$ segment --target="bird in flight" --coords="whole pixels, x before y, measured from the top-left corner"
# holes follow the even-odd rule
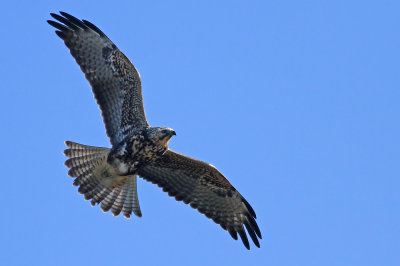
[[[107,134],[112,145],[112,149],[84,145],[69,141],[64,142],[68,148],[63,152],[69,159],[64,163],[69,169],[68,175],[75,178],[73,185],[79,187],[78,191],[93,205],[99,204],[104,212],[110,211],[116,217],[122,212],[125,217],[129,218],[133,212],[138,217],[142,216],[139,204],[137,190],[137,176],[156,184],[178,201],[183,201],[218,224],[236,240],[240,236],[246,248],[251,249],[244,227],[256,246],[260,247],[258,238],[262,238],[260,230],[255,220],[256,214],[248,202],[213,165],[181,154],[168,148],[168,144],[172,136],[177,135],[173,129],[166,127],[151,127],[147,121],[143,105],[140,75],[132,63],[100,29],[88,21],[78,19],[64,12],[49,14],[57,21],[47,20],[49,24],[57,29],[55,33],[63,40],[88,80],[101,111]]]

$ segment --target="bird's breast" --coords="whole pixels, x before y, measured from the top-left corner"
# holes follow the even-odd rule
[[[134,137],[112,149],[110,153],[107,161],[115,170],[119,175],[131,175],[136,174],[138,168],[148,164],[157,160],[164,154],[167,149],[167,147],[138,137]]]

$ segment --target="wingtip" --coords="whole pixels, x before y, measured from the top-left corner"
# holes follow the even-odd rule
[[[247,200],[243,197],[242,196],[242,201],[250,213],[255,219],[257,218],[256,214],[254,210]]]
[[[250,250],[250,245],[246,234],[244,230],[243,225],[239,231],[238,229],[238,232],[240,236],[245,247],[249,250]]]
[[[246,223],[244,224],[246,228],[246,229],[252,240],[255,245],[259,248],[260,248],[260,245],[255,232],[253,228],[252,228],[250,224]]]
[[[228,230],[228,231],[233,239],[236,240],[238,240],[237,232],[235,230],[231,229]]]
[[[59,11],[59,13],[65,17],[68,16],[72,16],[68,13],[63,11]]]

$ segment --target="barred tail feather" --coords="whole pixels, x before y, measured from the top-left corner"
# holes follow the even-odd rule
[[[107,148],[97,147],[85,145],[80,144],[69,141],[65,141],[65,145],[70,148],[68,150],[67,148],[64,152],[65,155],[71,158],[82,157],[88,155],[94,155],[92,154],[98,155],[104,151],[108,151],[111,150]]]
[[[123,208],[128,191],[127,187],[129,182],[128,180],[127,182],[122,188],[121,192],[118,196],[113,205],[111,208],[111,211],[114,216],[118,216],[121,212]]]
[[[121,186],[114,188],[110,194],[103,200],[102,199],[101,206],[102,210],[105,212],[109,211],[113,205],[116,199],[120,193],[121,191]]]
[[[113,190],[109,188],[99,187],[92,199],[91,204],[93,206],[97,203],[101,203],[103,199],[107,197],[112,191]]]
[[[128,181],[126,184],[125,189],[127,190],[127,194],[125,200],[122,211],[123,211],[125,217],[129,218],[132,211],[139,217],[143,216],[142,215],[138,199],[137,188],[136,190],[137,184],[137,178],[136,176],[132,176]]]
[[[64,164],[71,169],[67,172],[71,177],[75,177],[73,185],[79,187],[78,192],[84,195],[86,200],[91,199],[91,205],[100,204],[103,211],[106,212],[111,209],[112,215],[117,216],[122,212],[128,219],[133,211],[139,217],[141,217],[140,205],[138,201],[136,176],[118,176],[113,169],[107,162],[107,157],[111,149],[98,147],[89,146],[76,143],[67,140],[65,143],[68,148],[63,152],[69,158]]]

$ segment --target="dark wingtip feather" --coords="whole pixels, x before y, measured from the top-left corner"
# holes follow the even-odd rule
[[[244,224],[247,230],[247,231],[249,234],[255,245],[259,248],[260,248],[260,245],[256,235],[255,234],[253,230],[250,225],[249,225],[246,223]]]
[[[68,28],[61,24],[57,22],[51,20],[47,20],[47,23],[59,30],[62,31],[68,31]]]
[[[228,231],[232,237],[233,239],[238,240],[237,232],[232,228],[229,228]]]
[[[262,239],[262,236],[259,228],[254,218],[249,215],[248,214],[247,218],[250,224],[250,225],[256,233],[259,238]]]
[[[80,29],[79,25],[78,27],[77,25],[66,18],[61,16],[57,14],[53,14],[52,17],[58,21],[64,24],[70,28],[67,28],[67,32],[68,31],[71,29],[75,31]]]
[[[256,216],[256,214],[254,210],[251,206],[247,201],[246,199],[242,198],[242,200],[246,207],[250,213],[254,218],[258,218]]]
[[[86,20],[82,20],[85,25],[97,33],[101,36],[106,36],[99,28],[90,22]]]
[[[54,17],[52,18],[57,19],[56,17],[59,16],[58,14],[54,13],[50,13],[51,17]]]
[[[257,235],[260,239],[262,239],[262,235],[259,228],[257,224],[254,225],[256,225],[255,228],[254,228]]]
[[[59,31],[55,31],[55,32],[58,36],[59,37],[64,40],[65,38],[65,34],[63,32]]]
[[[242,198],[242,200],[250,214],[250,215],[247,216],[247,218],[250,224],[246,225],[245,223],[247,229],[248,229],[247,225],[248,226],[253,229],[252,232],[254,231],[259,238],[262,239],[262,236],[259,228],[255,220],[257,218],[254,210],[251,206],[247,201],[246,199]],[[255,243],[257,245],[255,241],[253,240]],[[258,240],[257,241],[258,243]]]
[[[71,30],[75,31],[81,29],[85,29],[83,30],[89,29],[95,32],[101,36],[102,37],[107,37],[99,28],[90,22],[86,20],[81,20],[65,12],[61,11],[58,12],[62,15],[61,16],[55,13],[50,13],[51,17],[60,22],[64,24],[62,24],[49,20],[47,21],[49,24],[65,33]],[[62,38],[63,38],[60,34],[56,34],[58,35]]]
[[[70,22],[83,29],[87,28],[87,27],[82,21],[71,15],[65,12],[61,11],[59,11],[60,14],[70,21]]]
[[[238,232],[240,236],[245,247],[249,250],[250,250],[250,247],[248,239],[243,227],[243,225]]]

